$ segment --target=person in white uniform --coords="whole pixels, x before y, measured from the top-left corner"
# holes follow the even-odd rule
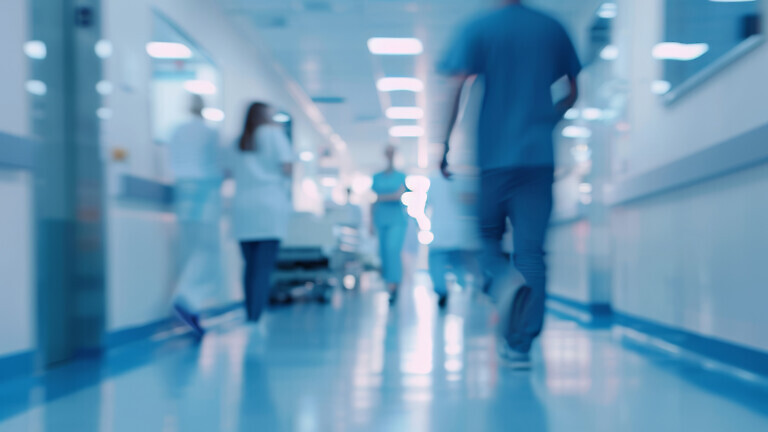
[[[170,171],[175,179],[174,204],[177,217],[180,272],[173,298],[173,306],[178,316],[200,336],[205,332],[199,321],[199,312],[214,302],[218,288],[222,284],[219,248],[220,190],[222,176],[218,158],[219,140],[217,131],[206,125],[202,115],[204,100],[195,94],[192,99],[191,108],[192,118],[176,128],[168,144]]]
[[[445,178],[439,170],[430,176],[430,186],[427,205],[431,212],[431,226],[434,238],[429,248],[429,270],[435,292],[438,296],[440,308],[446,307],[448,299],[447,276],[449,272],[454,274],[461,285],[465,288],[471,280],[476,284],[480,282],[481,274],[479,259],[479,254],[481,247],[477,226],[476,205],[479,179],[469,173],[454,173],[450,180]]]
[[[280,242],[287,234],[289,220],[293,210],[290,193],[294,156],[288,139],[282,127],[272,122],[273,111],[269,105],[257,102],[252,104],[248,110],[243,132],[238,143],[238,150],[234,163],[236,190],[233,206],[233,227],[235,237],[239,240],[245,264],[244,285],[247,317],[250,322],[257,322],[268,302],[271,286],[271,276],[276,266]]]

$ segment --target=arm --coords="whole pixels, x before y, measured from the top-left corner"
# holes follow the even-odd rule
[[[570,75],[568,76],[570,88],[570,92],[568,96],[557,104],[556,109],[560,116],[564,115],[569,109],[573,108],[577,100],[579,95],[579,91],[576,77]]]
[[[450,149],[450,140],[459,116],[462,91],[464,85],[470,78],[470,76],[464,75],[454,76],[452,85],[451,106],[445,138],[444,145],[444,152],[440,167],[442,174],[445,178],[450,178],[451,174],[448,169],[447,155]]]

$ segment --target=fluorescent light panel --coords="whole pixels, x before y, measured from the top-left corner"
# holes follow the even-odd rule
[[[422,137],[425,133],[424,128],[420,126],[395,126],[391,128],[390,127],[389,132],[390,136],[395,137],[403,137],[401,138],[410,137]]]
[[[160,42],[149,42],[146,46],[146,51],[151,57],[159,59],[188,59],[192,57],[192,50],[185,45],[180,43]]]
[[[386,110],[386,116],[391,119],[412,120],[418,120],[424,118],[424,112],[422,108],[416,107],[391,107]]]
[[[368,40],[368,47],[371,53],[377,55],[420,55],[423,51],[423,44],[419,39],[413,38],[372,38]]]
[[[567,138],[580,138],[587,139],[592,136],[592,131],[588,128],[581,126],[567,126],[562,130],[562,135]]]
[[[689,61],[697,59],[709,51],[709,45],[705,43],[687,44],[672,42],[664,42],[656,45],[653,49],[652,54],[654,58],[664,60],[670,60]]]
[[[208,81],[202,80],[189,80],[184,83],[184,88],[189,92],[194,94],[203,95],[211,95],[216,94],[217,90],[216,86],[212,83]]]
[[[420,80],[416,78],[400,77],[388,77],[378,80],[377,85],[378,90],[384,92],[402,91],[421,92],[424,90],[424,83]]]
[[[215,108],[204,108],[202,112],[202,116],[207,120],[215,122],[222,122],[225,118],[225,113],[221,109]]]
[[[24,52],[29,58],[39,60],[45,59],[47,56],[47,47],[45,43],[41,41],[37,40],[32,40],[24,43],[23,48]]]

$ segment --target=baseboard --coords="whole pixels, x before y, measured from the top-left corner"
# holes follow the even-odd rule
[[[548,312],[562,318],[576,321],[587,327],[594,328],[602,328],[616,326],[627,328],[672,345],[693,354],[739,369],[755,374],[768,377],[768,353],[722,340],[666,325],[619,311],[613,310],[609,304],[588,304],[555,295],[548,295]]]
[[[169,337],[181,337],[190,335],[190,332],[176,331],[181,329],[185,326],[175,317],[169,317],[143,325],[105,333],[103,340],[103,347],[107,350],[128,344],[154,338],[160,335],[166,335]],[[243,307],[243,302],[235,302],[224,305],[208,309],[199,313],[202,318],[209,319],[226,314]]]
[[[35,367],[35,360],[36,356],[34,351],[25,351],[23,352],[15,353],[8,355],[0,356],[0,381],[4,381],[10,379],[18,377],[31,375],[34,371]]]
[[[726,341],[676,328],[643,318],[620,312],[614,311],[614,325],[625,327],[663,341],[700,356],[759,375],[768,377],[768,353],[752,348],[739,345]]]
[[[613,312],[609,303],[584,303],[571,299],[556,295],[548,294],[548,308],[549,312],[566,319],[575,320],[582,324],[591,328],[603,328],[610,327],[612,323]]]

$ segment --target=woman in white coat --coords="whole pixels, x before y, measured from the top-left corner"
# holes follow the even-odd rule
[[[256,102],[249,107],[243,132],[240,138],[234,165],[236,192],[233,205],[233,223],[234,233],[240,244],[245,263],[244,286],[247,317],[250,322],[258,321],[269,299],[271,285],[270,280],[277,261],[279,245],[287,232],[289,219],[293,210],[290,195],[290,188],[294,159],[288,138],[280,126],[273,123],[273,110],[267,104]]]

